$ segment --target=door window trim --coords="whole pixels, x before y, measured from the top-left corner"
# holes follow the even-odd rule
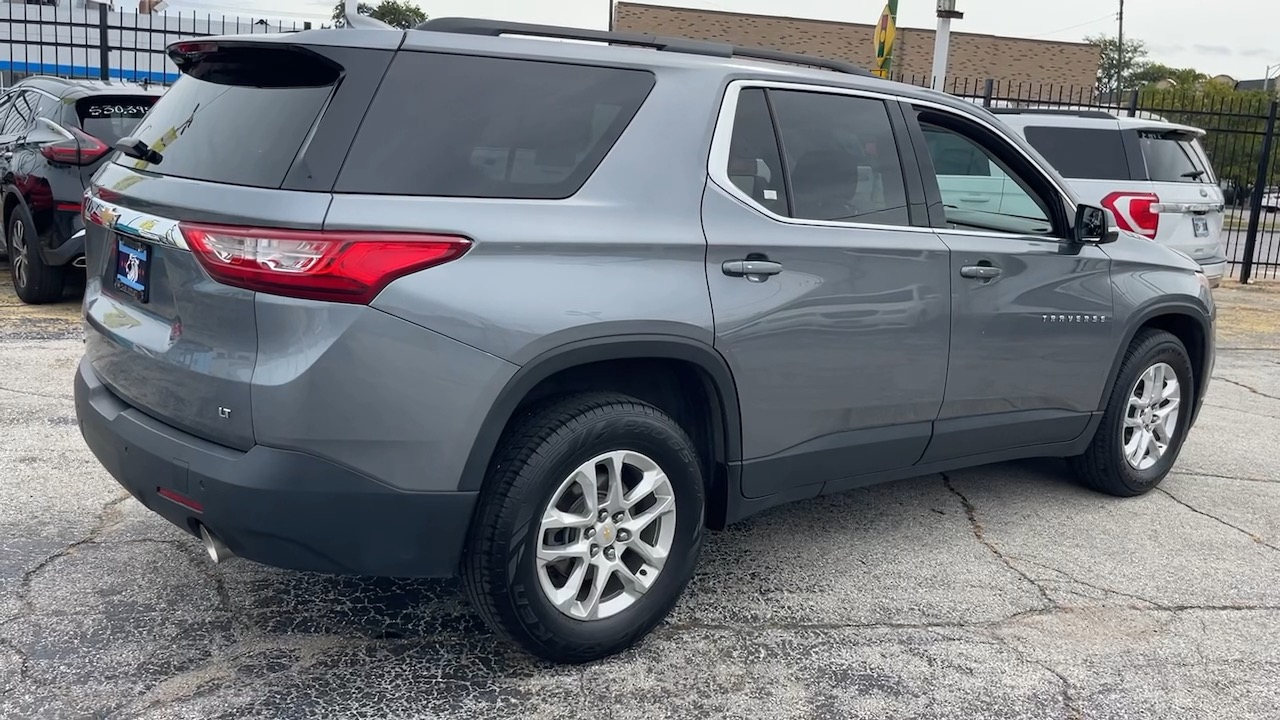
[[[908,225],[822,220],[781,216],[759,204],[728,178],[728,166],[739,97],[743,90],[754,89],[812,92],[864,98],[884,102],[891,127],[893,109],[888,105],[900,102],[900,98],[881,93],[820,85],[762,80],[735,80],[727,86],[715,127],[707,168],[709,177],[716,186],[754,210],[777,222],[790,225],[891,230],[914,232],[932,232],[932,228]],[[900,162],[904,144],[910,139],[894,139]],[[904,185],[910,186],[905,176],[916,168],[902,165]],[[908,206],[914,200],[908,197]],[[783,168],[784,178],[788,175]]]
[[[816,226],[932,233],[941,231],[951,234],[979,236],[997,235],[1018,238],[1025,236],[1010,233],[962,230],[935,227],[818,220],[780,216],[757,203],[728,178],[728,166],[739,95],[744,89],[753,88],[815,92],[879,100],[889,104],[927,107],[979,125],[1003,139],[1034,168],[1040,170],[1040,164],[1013,139],[1008,132],[976,114],[971,114],[945,104],[923,99],[863,89],[797,82],[756,79],[733,80],[727,85],[715,126],[707,168],[709,178],[719,189],[775,222],[799,226]],[[1069,207],[1071,194],[1051,174],[1040,173],[1058,193],[1060,202]],[[896,140],[898,153],[920,151],[911,137]],[[926,188],[929,184],[917,162],[914,166],[903,162],[904,175],[917,171]],[[905,119],[908,125],[918,124],[909,114]],[[1047,235],[1044,240],[1062,240]],[[909,204],[916,199],[908,197]]]

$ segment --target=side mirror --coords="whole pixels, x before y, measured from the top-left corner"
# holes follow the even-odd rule
[[[1103,208],[1082,204],[1077,207],[1074,230],[1074,238],[1076,242],[1102,244],[1115,242],[1119,237],[1119,231],[1110,213]]]

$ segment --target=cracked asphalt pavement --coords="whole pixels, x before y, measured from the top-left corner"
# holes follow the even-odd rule
[[[589,718],[606,714],[612,718],[1275,718],[1280,707],[1280,361],[1280,312],[1254,312],[1280,293],[1222,288],[1223,332],[1208,403],[1175,471],[1158,491],[1130,501],[1101,496],[1073,483],[1059,461],[1022,462],[928,476],[779,508],[709,536],[696,579],[668,622],[637,649],[585,667],[556,667],[532,660],[496,640],[469,609],[456,583],[331,577],[275,570],[240,560],[213,566],[198,543],[129,499],[85,449],[75,423],[70,380],[81,349],[74,300],[38,311],[0,305],[0,718]]]

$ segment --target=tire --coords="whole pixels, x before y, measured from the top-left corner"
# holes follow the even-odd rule
[[[700,552],[704,522],[705,487],[697,452],[687,433],[663,411],[629,397],[608,393],[587,393],[559,399],[526,414],[496,452],[469,538],[462,568],[463,581],[472,602],[489,627],[537,657],[557,663],[582,663],[613,655],[639,642],[666,617],[691,579]],[[541,527],[544,514],[559,497],[561,511],[590,516],[586,493],[576,489],[577,470],[601,455],[629,450],[625,462],[652,461],[666,476],[675,507],[655,523],[629,537],[625,528],[633,515],[624,515],[624,525],[600,524],[552,533]],[[563,586],[592,587],[591,577],[593,562],[625,562],[632,582],[654,576],[636,549],[665,543],[670,550],[643,594],[633,585],[623,585],[621,571],[608,570],[603,602],[596,605],[598,618],[571,615],[590,606],[590,596],[559,609],[549,595],[557,577],[567,577]],[[594,546],[598,552],[587,552],[540,571],[539,549],[546,539],[568,542],[574,547]],[[639,502],[629,511],[637,517],[660,510],[658,494],[648,506],[632,484],[627,500]],[[638,469],[624,463],[622,477],[636,480]],[[625,586],[634,597],[609,596]],[[594,466],[591,481],[594,486],[600,466]]]
[[[1160,484],[1176,462],[1188,430],[1196,391],[1191,363],[1185,347],[1177,337],[1165,331],[1150,329],[1139,332],[1126,352],[1100,424],[1086,453],[1072,459],[1073,468],[1084,484],[1098,491],[1120,497],[1133,497],[1147,493]],[[1167,440],[1164,451],[1155,456],[1148,442],[1145,448],[1138,448],[1137,465],[1127,455],[1127,450],[1141,445],[1141,435],[1135,444],[1127,445],[1144,428],[1145,413],[1137,394],[1155,400],[1152,417],[1157,442],[1162,436]],[[1170,387],[1166,378],[1160,394],[1150,395],[1159,377],[1152,374],[1157,368],[1167,377],[1171,370],[1177,384],[1178,398],[1175,417],[1163,423],[1156,422],[1159,410],[1169,408]],[[1126,419],[1136,412],[1138,427],[1126,427]],[[1138,399],[1139,407],[1131,407],[1131,399]]]
[[[60,300],[64,292],[65,267],[47,265],[40,254],[38,233],[25,205],[17,204],[10,213],[6,229],[6,237],[11,280],[16,294],[25,304],[44,304]]]

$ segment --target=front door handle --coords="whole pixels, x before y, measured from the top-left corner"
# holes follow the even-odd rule
[[[753,282],[762,282],[769,276],[780,274],[784,267],[779,263],[766,260],[752,260],[733,260],[725,261],[722,265],[722,270],[725,275],[733,277],[744,277]]]
[[[960,271],[961,276],[966,278],[991,279],[999,276],[1002,271],[1000,268],[989,265],[976,265],[972,266],[963,266]]]

